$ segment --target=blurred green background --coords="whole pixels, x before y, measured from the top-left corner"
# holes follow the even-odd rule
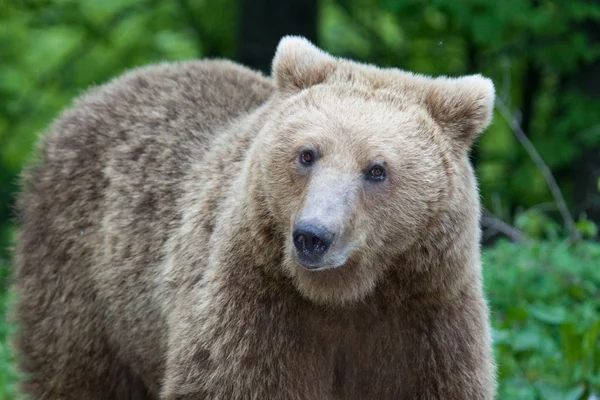
[[[484,271],[493,320],[495,348],[499,369],[499,399],[598,399],[600,395],[600,249],[597,227],[600,221],[600,0],[355,0],[162,0],[0,0],[0,317],[0,399],[12,399],[18,375],[7,339],[16,329],[4,318],[9,303],[10,245],[14,228],[12,210],[19,171],[31,155],[39,134],[67,106],[90,85],[99,85],[131,68],[160,61],[213,57],[231,58],[267,72],[276,45],[283,34],[302,34],[332,54],[372,63],[436,75],[484,74],[494,80],[497,90],[497,110],[493,124],[481,138],[472,153],[485,209],[482,224],[484,236]]]

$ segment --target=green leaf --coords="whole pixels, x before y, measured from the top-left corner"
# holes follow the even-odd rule
[[[564,307],[560,306],[548,306],[541,304],[537,304],[529,308],[531,315],[540,321],[552,325],[560,325],[566,320],[567,316],[567,311]]]
[[[598,228],[596,224],[592,221],[585,218],[581,218],[576,224],[576,227],[579,231],[585,237],[593,238],[597,236],[598,232]]]
[[[582,385],[580,385],[567,389],[555,387],[551,385],[545,384],[539,384],[538,387],[542,396],[543,400],[580,400],[582,396],[585,392],[585,387]]]
[[[518,333],[514,339],[513,346],[514,351],[522,351],[535,350],[539,349],[540,343],[540,336],[538,332],[532,329],[528,329]]]
[[[573,363],[581,361],[582,345],[581,338],[577,331],[576,327],[573,324],[569,323],[568,324],[564,324],[560,327],[561,337],[561,342],[563,346],[563,350],[566,357],[569,362]]]
[[[578,386],[573,388],[569,390],[564,393],[564,400],[580,400],[583,395],[585,392],[585,386],[581,385]]]

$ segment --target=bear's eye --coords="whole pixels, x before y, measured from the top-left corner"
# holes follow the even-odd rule
[[[315,159],[315,155],[313,151],[311,150],[304,150],[300,153],[300,157],[299,158],[302,165],[308,166],[313,164]]]
[[[384,166],[376,165],[371,167],[368,171],[365,177],[369,180],[376,181],[380,181],[384,180],[386,175]]]

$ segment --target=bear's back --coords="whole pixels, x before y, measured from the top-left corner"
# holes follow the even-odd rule
[[[15,284],[21,298],[17,312],[22,332],[18,345],[32,355],[33,337],[44,348],[34,352],[48,355],[48,359],[24,360],[25,372],[38,369],[39,364],[55,364],[46,349],[52,344],[58,353],[64,352],[58,338],[38,337],[58,331],[72,330],[91,337],[111,326],[110,333],[138,338],[121,356],[127,364],[138,365],[140,369],[134,372],[149,382],[159,382],[161,339],[156,323],[161,317],[158,307],[147,306],[137,313],[122,307],[128,304],[157,304],[150,298],[154,284],[151,272],[139,270],[158,263],[164,258],[163,245],[179,220],[175,205],[182,192],[180,186],[192,163],[201,162],[213,139],[238,117],[251,112],[267,100],[273,90],[271,81],[260,74],[227,61],[192,61],[152,66],[129,72],[109,83],[92,89],[59,117],[42,139],[37,162],[23,172],[23,191],[18,200],[21,226],[15,254]],[[69,352],[78,348],[77,339],[69,338]],[[91,322],[66,317],[73,314],[86,316]],[[156,354],[148,354],[147,349],[155,349]]]

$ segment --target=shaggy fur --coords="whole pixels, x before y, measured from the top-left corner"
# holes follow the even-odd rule
[[[20,206],[21,228],[15,253],[19,363],[28,378],[21,390],[36,399],[250,399],[254,400],[415,399],[493,399],[495,392],[495,369],[492,357],[487,305],[482,292],[478,221],[479,203],[475,179],[466,155],[472,143],[490,122],[494,95],[492,82],[479,76],[434,79],[393,69],[382,69],[332,57],[300,38],[283,38],[273,61],[273,80],[224,60],[162,65],[139,69],[87,94],[57,120],[42,141],[40,161],[25,171]],[[343,266],[310,272],[296,261],[291,234],[295,222],[304,215],[327,220],[339,235],[330,251]],[[386,165],[386,181],[375,183],[364,179],[364,170],[375,161]],[[311,168],[300,167],[297,155],[308,146],[319,156]]]

